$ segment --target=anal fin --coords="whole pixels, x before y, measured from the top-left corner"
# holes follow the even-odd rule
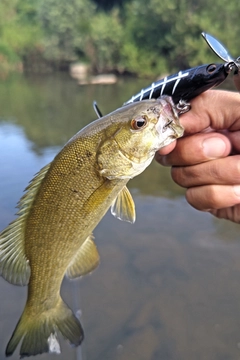
[[[97,248],[93,240],[93,235],[91,234],[84,242],[72,260],[68,267],[66,274],[70,279],[73,279],[81,276],[91,272],[98,266],[100,258],[99,255]]]

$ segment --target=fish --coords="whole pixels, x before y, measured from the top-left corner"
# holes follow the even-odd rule
[[[21,357],[49,352],[61,353],[59,335],[68,340],[72,346],[80,345],[84,337],[83,329],[79,320],[61,297],[60,291],[64,276],[74,279],[92,272],[99,264],[99,255],[92,232],[110,207],[114,217],[134,223],[136,217],[134,202],[126,185],[129,180],[143,172],[153,159],[156,151],[182,136],[184,130],[180,123],[174,103],[170,97],[165,96],[158,99],[152,99],[126,105],[89,124],[72,137],[50,163],[37,173],[26,189],[18,204],[18,216],[0,235],[0,275],[11,284],[24,286],[28,284],[28,292],[26,304],[20,319],[6,348],[6,356],[11,356],[21,341],[20,353]]]

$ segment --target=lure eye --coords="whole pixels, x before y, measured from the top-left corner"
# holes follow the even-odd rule
[[[217,67],[216,64],[210,64],[209,66],[208,64],[207,71],[207,72],[211,74],[215,71]]]
[[[143,128],[147,125],[148,121],[147,117],[145,116],[140,116],[136,118],[131,120],[131,126],[133,130],[139,130]]]

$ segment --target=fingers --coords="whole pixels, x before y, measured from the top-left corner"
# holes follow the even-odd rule
[[[180,121],[185,129],[185,136],[187,135],[194,134],[205,131],[210,128],[213,130],[223,130],[227,129],[230,131],[236,131],[240,129],[240,95],[237,93],[227,91],[215,90],[210,90],[201,94],[191,101],[191,110],[180,117]],[[175,146],[173,142],[172,148],[168,147],[162,148],[159,152],[159,154],[164,155],[168,154]],[[158,161],[163,164],[168,164],[166,163],[162,163],[157,154]],[[240,146],[237,141],[237,149],[240,149]],[[186,151],[193,151],[189,147]],[[178,151],[184,151],[184,149],[178,149]],[[169,165],[174,164],[170,160]],[[215,154],[213,157],[207,157],[210,158],[216,158]],[[195,149],[196,144],[192,144]],[[218,144],[214,147],[218,149]],[[181,138],[178,142],[182,141]]]
[[[240,129],[240,97],[239,93],[217,90],[210,90],[203,93],[191,101],[191,110],[185,114],[180,117],[180,121],[185,129],[185,133],[190,134],[198,132],[203,130],[209,127],[216,130],[228,129],[232,131]]]
[[[227,208],[232,207],[240,203],[240,185],[207,185],[205,186],[200,186],[187,189],[186,194],[186,198],[190,205],[199,210],[204,211],[211,211],[219,209]]]
[[[205,185],[211,184],[222,185],[231,185],[240,184],[240,155],[234,155],[236,156],[231,156],[220,159],[210,161],[196,165],[179,167],[172,167],[171,173],[173,180],[179,185],[186,188]]]
[[[232,221],[236,223],[240,223],[240,204],[237,204],[237,205],[227,208],[211,210],[210,213],[219,218],[228,220]]]
[[[170,166],[175,165],[180,166],[197,164],[208,161],[211,159],[214,159],[227,156],[231,150],[231,143],[227,137],[220,133],[212,132],[210,133],[201,133],[185,137],[178,140],[173,151],[167,155],[160,150],[156,155],[156,160],[161,164],[166,166]]]
[[[230,141],[232,145],[232,151],[235,153],[240,153],[240,131],[235,131],[233,132],[228,132],[226,135]]]
[[[186,195],[187,201],[196,209],[209,212],[218,217],[228,219],[235,222],[240,222],[240,155],[228,156],[240,153],[240,94],[234,93],[223,91],[209,90],[191,101],[191,110],[187,113],[181,116],[180,121],[185,129],[185,136],[167,147],[162,149],[156,154],[156,158],[162,165],[173,166],[172,171],[172,176],[174,181],[181,186],[187,188]]]

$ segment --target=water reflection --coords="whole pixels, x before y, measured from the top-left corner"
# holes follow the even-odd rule
[[[63,281],[62,296],[75,311],[80,311],[86,338],[81,348],[71,349],[66,342],[62,342],[62,356],[46,355],[39,356],[35,359],[59,359],[108,360],[122,359],[183,360],[187,359],[206,360],[236,359],[240,357],[240,261],[239,226],[218,220],[194,210],[184,201],[183,190],[172,183],[168,171],[154,162],[145,172],[129,183],[136,203],[137,217],[136,224],[132,225],[118,221],[108,214],[94,232],[101,257],[101,264],[93,274],[75,282]],[[67,78],[42,78],[23,78],[0,84],[0,230],[13,219],[14,208],[28,182],[38,170],[51,160],[65,141],[87,123],[96,117],[90,104],[96,98],[104,114],[119,106],[142,86],[133,82],[104,87],[80,87]],[[0,359],[4,359],[5,346],[22,311],[26,296],[26,288],[12,286],[0,278]],[[11,359],[18,359],[17,351]]]
[[[143,80],[131,82],[129,86],[122,81],[113,85],[88,85],[80,86],[74,81],[65,76],[57,76],[35,77],[22,77],[17,80],[14,78],[4,83],[0,83],[0,121],[6,120],[23,127],[27,138],[34,143],[34,150],[37,152],[43,148],[49,146],[63,145],[70,137],[91,121],[97,118],[93,109],[92,104],[93,100],[97,101],[103,114],[110,112],[121,106],[128,98],[144,84]]]

